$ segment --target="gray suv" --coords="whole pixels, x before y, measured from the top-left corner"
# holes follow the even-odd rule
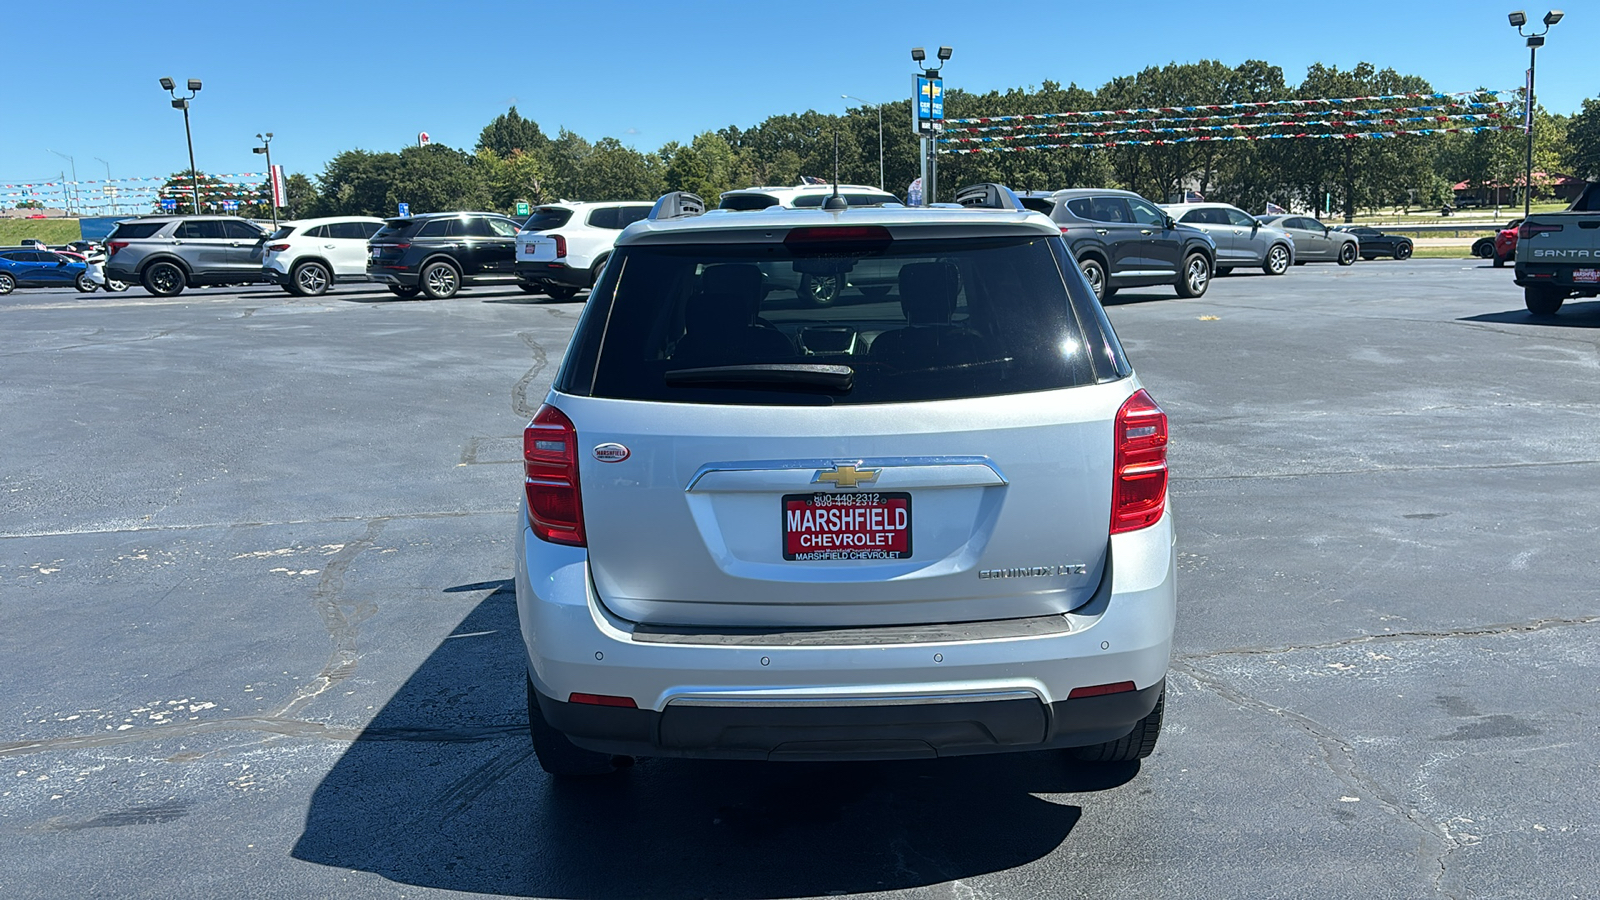
[[[1183,224],[1197,228],[1210,234],[1217,247],[1216,269],[1218,275],[1226,275],[1235,267],[1261,267],[1268,275],[1284,275],[1296,260],[1296,248],[1294,238],[1282,228],[1274,224],[1265,224],[1238,207],[1222,203],[1167,204],[1163,209]]]
[[[1023,206],[1049,216],[1058,226],[1067,245],[1099,299],[1106,300],[1122,288],[1162,285],[1174,285],[1179,297],[1190,298],[1204,295],[1217,261],[1217,246],[1204,231],[1177,223],[1145,198],[1133,192],[1108,189],[1072,189],[1049,192],[1028,192],[1018,196]]]
[[[266,231],[247,219],[225,216],[162,216],[120,221],[105,240],[108,256],[104,268],[108,278],[128,283],[139,282],[152,295],[167,297],[179,295],[186,287],[263,282],[262,267]]]

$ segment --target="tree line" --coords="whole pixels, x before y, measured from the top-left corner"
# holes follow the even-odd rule
[[[316,176],[291,175],[287,184],[292,216],[359,215],[393,216],[402,201],[415,213],[464,209],[512,211],[517,202],[644,200],[672,190],[689,190],[712,201],[722,191],[754,185],[793,185],[803,176],[830,177],[834,167],[834,136],[838,134],[840,180],[868,185],[879,183],[879,106],[857,106],[837,115],[811,111],[774,115],[748,129],[732,125],[644,152],[608,136],[593,142],[563,128],[552,137],[514,106],[484,127],[471,151],[435,144],[392,151],[347,150],[338,154]],[[1200,142],[1165,146],[1118,146],[940,157],[940,201],[961,185],[993,180],[1021,189],[1118,186],[1162,202],[1188,189],[1259,212],[1268,202],[1304,209],[1330,209],[1348,219],[1362,208],[1439,206],[1453,200],[1452,185],[1464,181],[1475,187],[1521,183],[1525,136],[1517,130],[1371,140],[1285,140]],[[1282,68],[1254,59],[1235,66],[1207,60],[1150,67],[1093,89],[1047,81],[1037,87],[973,93],[954,88],[946,92],[945,111],[949,118],[1433,92],[1428,80],[1364,62],[1348,69],[1314,63],[1297,85],[1286,81]],[[1535,170],[1600,178],[1600,100],[1589,100],[1570,118],[1536,109]],[[903,196],[920,169],[909,98],[883,105],[883,163],[887,190]],[[265,214],[264,191],[243,214]],[[1513,104],[1502,121],[1520,123],[1522,111]],[[1550,189],[1536,180],[1535,197]]]

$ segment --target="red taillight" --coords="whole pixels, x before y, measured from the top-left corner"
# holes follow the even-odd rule
[[[1519,239],[1526,239],[1540,233],[1559,232],[1563,231],[1563,225],[1558,223],[1533,223],[1524,221],[1516,232]]]
[[[563,258],[567,256],[567,242],[563,235],[553,235],[553,240],[555,244],[555,256],[558,258]]]
[[[120,250],[130,245],[129,242],[123,241],[111,241],[107,243],[108,253],[108,257],[114,255]]]
[[[267,250],[275,252],[281,252],[289,249],[290,245],[286,243],[281,243],[279,244],[275,244],[267,245]]]
[[[1137,689],[1135,683],[1131,681],[1074,688],[1069,694],[1068,699],[1076,699],[1135,691]]]
[[[1164,512],[1168,475],[1167,460],[1168,428],[1166,415],[1145,390],[1140,390],[1126,400],[1115,418],[1115,444],[1110,533],[1115,534],[1141,529],[1157,522]]]
[[[553,406],[543,405],[524,431],[525,488],[530,526],[538,538],[549,542],[580,546],[586,545],[579,486],[575,428],[566,415]]]
[[[619,696],[591,694],[573,692],[569,697],[569,702],[579,704],[624,708],[637,708],[636,702],[632,698]]]

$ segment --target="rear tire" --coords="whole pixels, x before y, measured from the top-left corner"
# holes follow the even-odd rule
[[[801,297],[814,307],[823,308],[832,306],[836,303],[842,291],[842,276],[834,275],[823,275],[815,276],[807,274],[802,276],[799,291]]]
[[[1179,280],[1176,285],[1177,294],[1181,298],[1199,298],[1207,292],[1211,278],[1211,264],[1203,254],[1194,253],[1185,258]]]
[[[1496,254],[1492,263],[1493,267],[1502,268],[1506,266],[1508,261],[1507,259]]]
[[[1263,265],[1263,270],[1269,275],[1280,276],[1286,273],[1290,266],[1291,260],[1291,255],[1287,247],[1281,244],[1274,244],[1269,250]]]
[[[536,692],[530,677],[527,681],[527,702],[530,736],[541,768],[549,774],[559,777],[579,777],[609,774],[618,768],[612,755],[587,750],[574,745],[567,736],[547,723],[538,704]]]
[[[1358,255],[1358,251],[1356,245],[1352,243],[1345,243],[1340,249],[1337,260],[1339,265],[1344,266],[1349,266],[1354,264]]]
[[[592,266],[590,272],[590,289],[597,285],[609,257],[600,257]]]
[[[176,263],[166,262],[158,262],[146,268],[142,276],[142,283],[147,292],[158,297],[172,297],[181,294],[186,286],[184,271]]]
[[[404,299],[414,299],[420,292],[420,287],[416,286],[388,285],[388,290],[397,296]]]
[[[878,299],[885,297],[891,291],[891,286],[883,285],[873,285],[869,286],[864,286],[859,288],[860,293],[867,298]]]
[[[533,284],[526,282],[518,282],[518,288],[526,293],[533,294],[542,293],[543,289],[538,285]]]
[[[563,285],[549,285],[544,288],[545,292],[551,299],[561,301],[570,299],[578,293],[579,289],[575,287]]]
[[[1067,750],[1071,758],[1082,762],[1105,763],[1128,762],[1141,760],[1149,756],[1155,748],[1161,728],[1164,710],[1165,692],[1164,686],[1153,710],[1136,724],[1129,734],[1119,740]]]
[[[1085,258],[1079,262],[1080,268],[1086,280],[1098,299],[1104,301],[1108,296],[1108,287],[1105,267],[1096,258]]]
[[[461,275],[455,267],[447,262],[440,261],[426,265],[421,273],[419,282],[423,292],[429,299],[444,300],[452,298],[459,292],[461,284]]]
[[[331,281],[331,276],[326,266],[316,262],[309,261],[300,264],[292,270],[290,282],[291,292],[299,296],[319,296],[327,292]]]
[[[1525,304],[1529,312],[1536,316],[1550,316],[1558,312],[1564,302],[1565,292],[1558,288],[1534,285],[1525,287],[1524,292]]]

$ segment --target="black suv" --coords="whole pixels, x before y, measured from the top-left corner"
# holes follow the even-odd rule
[[[1215,267],[1216,251],[1214,240],[1203,230],[1178,223],[1140,195],[1126,191],[1106,189],[1073,189],[1048,192],[1029,192],[1018,196],[1025,207],[1045,214],[1058,223],[1064,239],[1098,298],[1104,301],[1122,288],[1172,284],[1181,298],[1199,297],[1205,293]]]
[[[410,298],[422,293],[431,299],[446,299],[455,295],[464,284],[492,281],[514,282],[516,222],[502,215],[479,212],[449,212],[388,219],[382,229],[370,239],[367,272],[371,279],[385,284],[395,295]]]

